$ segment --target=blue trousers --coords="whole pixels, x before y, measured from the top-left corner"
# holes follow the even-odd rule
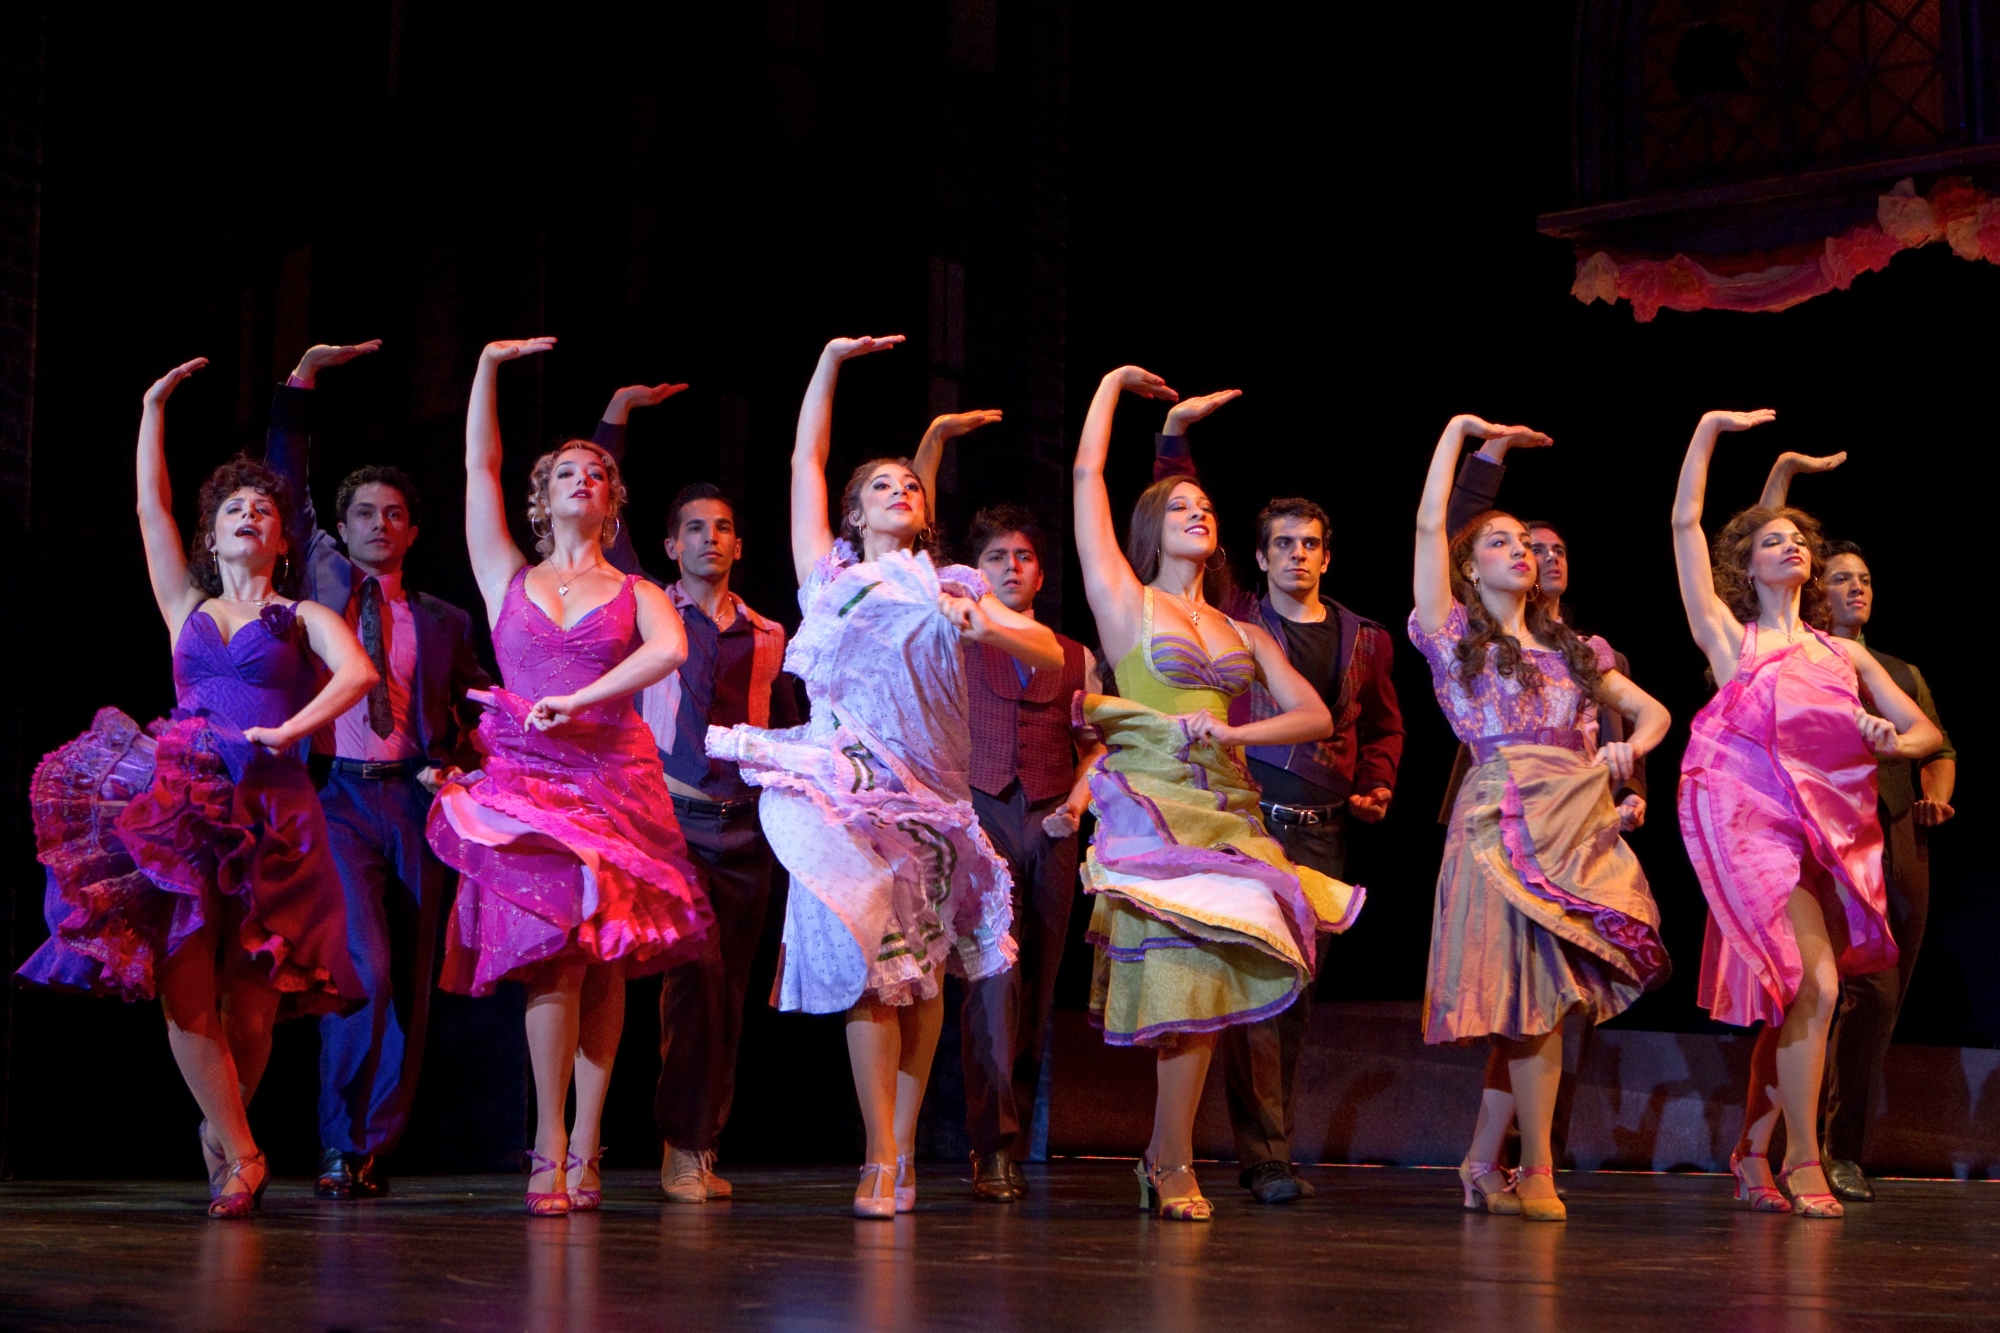
[[[433,797],[413,776],[382,781],[334,772],[321,791],[333,854],[346,896],[349,954],[368,1001],[353,1014],[321,1017],[319,1120],[322,1148],[359,1153],[384,1153],[393,1148],[407,1120],[421,1062],[442,901],[450,886],[450,870],[431,853],[423,832]]]

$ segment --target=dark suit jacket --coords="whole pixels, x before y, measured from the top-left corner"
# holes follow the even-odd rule
[[[1475,453],[1465,456],[1448,502],[1446,525],[1447,534],[1454,534],[1478,515],[1495,507],[1505,467]],[[1438,822],[1448,823],[1461,785],[1471,766],[1470,749],[1461,743],[1447,786]],[[1600,741],[1607,744],[1626,740],[1625,718],[1613,709],[1599,707]],[[1615,802],[1630,794],[1647,799],[1645,763],[1642,759],[1631,779],[1612,794]],[[1630,677],[1629,663],[1623,654],[1613,650],[1614,662],[1620,674]]]
[[[467,690],[487,688],[492,682],[477,658],[470,615],[460,607],[414,590],[408,594],[417,631],[417,668],[412,690],[421,744],[430,763],[475,768],[480,761],[469,740],[479,710],[465,699]],[[266,443],[266,463],[290,485],[299,505],[299,529],[303,534],[306,597],[344,616],[358,582],[355,568],[333,537],[319,526],[308,483],[314,390],[280,386],[276,391]]]

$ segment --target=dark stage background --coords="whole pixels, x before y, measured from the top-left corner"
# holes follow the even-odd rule
[[[1254,510],[1274,492],[1315,496],[1335,514],[1333,595],[1393,629],[1410,740],[1394,813],[1354,842],[1369,909],[1329,953],[1323,997],[1408,1000],[1420,996],[1450,738],[1405,638],[1412,514],[1435,433],[1456,410],[1537,425],[1559,442],[1513,467],[1503,503],[1560,522],[1572,546],[1577,616],[1619,646],[1678,722],[1653,764],[1652,824],[1633,840],[1652,877],[1679,975],[1619,1021],[1632,1027],[1701,1029],[1692,995],[1704,910],[1671,816],[1672,778],[1689,719],[1708,692],[1675,595],[1666,516],[1685,438],[1705,408],[1776,406],[1779,425],[1726,441],[1712,479],[1712,518],[1751,501],[1777,450],[1853,451],[1841,473],[1798,483],[1794,497],[1869,549],[1881,604],[1872,640],[1924,668],[1961,752],[1960,819],[1935,839],[1933,920],[1901,1039],[1987,1046],[2000,1038],[2000,906],[1976,830],[1991,822],[1990,719],[1976,698],[1993,464],[1992,360],[2000,271],[1932,247],[1784,315],[1664,314],[1653,324],[1570,298],[1571,252],[1534,232],[1535,214],[1569,204],[1570,5],[1462,6],[1410,26],[1402,12],[1016,0],[772,0],[623,17],[571,5],[503,19],[481,5],[395,3],[123,16],[59,5],[47,15],[32,528],[13,630],[27,673],[7,703],[21,738],[12,782],[107,703],[147,719],[172,704],[166,635],[148,594],[132,506],[132,438],[144,386],[188,356],[214,359],[172,402],[169,445],[183,511],[210,467],[260,440],[271,387],[309,342],[386,338],[381,355],[326,375],[316,494],[361,461],[397,461],[426,488],[421,583],[478,613],[460,535],[462,412],[478,347],[490,338],[557,334],[557,352],[504,373],[511,491],[542,447],[588,429],[617,384],[685,378],[689,394],[635,418],[629,468],[641,552],[658,552],[666,500],[683,481],[712,477],[740,496],[750,551],[739,587],[759,609],[796,622],[784,523],[785,470],[798,396],[828,335],[906,331],[910,346],[848,368],[837,414],[834,467],[912,446],[935,409],[999,405],[1008,421],[961,444],[942,489],[956,527],[982,502],[1024,500],[1066,531],[1066,457],[1098,376],[1131,360],[1189,393],[1241,386],[1246,398],[1198,429],[1195,446],[1240,573],[1250,576]],[[18,1175],[192,1173],[194,1108],[171,1066],[156,1007],[15,993],[6,1160]],[[404,1167],[491,1165],[519,1146],[526,1114],[517,1000],[442,1002]],[[838,1020],[775,1016],[754,1000],[727,1159],[851,1159],[860,1141]],[[288,1025],[253,1117],[284,1172],[306,1171],[314,1150],[315,1032]],[[605,1134],[619,1165],[649,1161],[654,983],[637,983]],[[17,962],[41,940],[40,879],[18,794],[5,863]],[[1121,507],[1143,486],[1160,409],[1127,399],[1112,462]],[[1093,632],[1071,570],[1044,610],[1079,639]],[[1065,1003],[1080,1006],[1086,955],[1070,955]]]

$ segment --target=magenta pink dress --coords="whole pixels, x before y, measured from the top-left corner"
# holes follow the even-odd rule
[[[448,935],[442,987],[457,993],[486,996],[501,980],[526,980],[550,960],[625,961],[632,976],[660,971],[693,954],[713,922],[710,907],[686,851],[653,737],[629,696],[597,704],[547,733],[523,727],[535,700],[582,689],[622,662],[641,644],[632,575],[614,598],[564,631],[525,595],[525,567],[507,589],[492,638],[506,687],[471,696],[488,706],[477,733],[486,760],[480,770],[444,787],[432,808],[427,833],[435,853],[463,875]]]
[[[1854,666],[1830,639],[1816,631],[1808,642],[1766,646],[1756,624],[1746,625],[1736,673],[1693,720],[1679,791],[1679,819],[1686,846],[1710,908],[1697,999],[1717,1019],[1731,1024],[1780,1023],[1799,988],[1803,965],[1784,907],[1794,887],[1804,885],[1818,897],[1843,975],[1861,975],[1896,965],[1898,952],[1887,923],[1876,784],[1877,758],[1863,739],[1854,714],[1861,706]]]
[[[281,1017],[354,1008],[366,998],[347,948],[345,896],[330,851],[324,815],[299,748],[279,756],[244,739],[245,729],[278,726],[313,699],[321,685],[320,667],[292,605],[272,604],[226,641],[207,610],[197,608],[185,621],[173,652],[177,710],[144,729],[117,708],[101,709],[88,732],[42,759],[30,787],[39,858],[47,870],[44,912],[51,936],[19,970],[22,982],[138,1001],[156,996],[160,966],[208,926],[243,950],[259,980],[281,992]]]

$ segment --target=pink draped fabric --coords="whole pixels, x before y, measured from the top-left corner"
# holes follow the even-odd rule
[[[1898,951],[1887,926],[1881,828],[1876,813],[1876,758],[1863,741],[1854,714],[1861,707],[1853,665],[1824,635],[1806,643],[1760,648],[1757,626],[1747,625],[1737,673],[1696,717],[1682,767],[1679,814],[1683,837],[1710,908],[1697,999],[1719,1020],[1734,1024],[1779,1023],[1798,991],[1803,967],[1785,906],[1794,888],[1803,885],[1818,897],[1843,975],[1865,974],[1896,965]]]
[[[1927,195],[1919,195],[1908,177],[1878,199],[1876,219],[1826,239],[1791,247],[1772,255],[1694,258],[1681,253],[1665,259],[1619,255],[1603,249],[1579,249],[1572,293],[1582,303],[1630,301],[1637,322],[1651,322],[1661,308],[1689,311],[1713,308],[1757,313],[1783,310],[1830,291],[1847,289],[1858,275],[1883,269],[1899,252],[1945,240],[1960,258],[2000,263],[2000,201],[1959,176],[1939,180]]]

